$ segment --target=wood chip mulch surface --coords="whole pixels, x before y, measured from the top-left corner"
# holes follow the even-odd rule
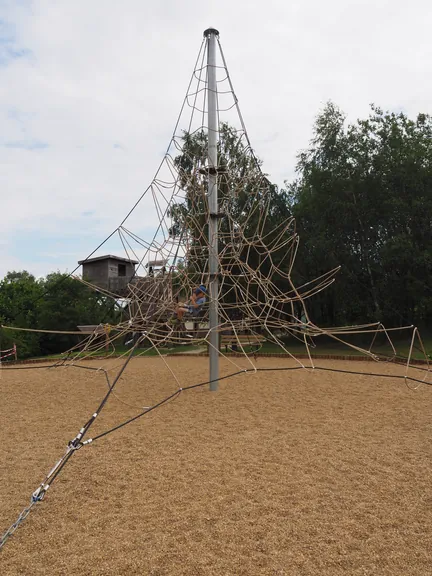
[[[124,428],[77,451],[48,492],[0,553],[1,576],[77,575],[148,575],[155,576],[198,575],[349,576],[372,575],[405,576],[432,575],[432,387],[422,385],[414,392],[402,380],[327,372],[299,370],[243,374],[221,382],[217,393],[210,392],[207,386],[182,393],[179,398]],[[101,373],[71,368],[48,369],[0,371],[0,533],[13,522],[47,472],[62,455],[67,444],[93,412],[108,386]],[[151,405],[181,387],[208,379],[208,359],[196,357],[167,358],[166,362],[178,379],[178,385],[165,363],[159,358],[134,359],[120,380],[116,391],[92,429],[89,438],[137,414],[141,407]],[[403,367],[386,364],[321,360],[319,366],[403,375]],[[259,358],[258,368],[294,366],[294,361],[281,358]],[[226,359],[221,360],[222,375],[237,369]],[[120,362],[114,359],[108,363],[113,375]],[[235,358],[236,365],[249,367],[247,360]]]

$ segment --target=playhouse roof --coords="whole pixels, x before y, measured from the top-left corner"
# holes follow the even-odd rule
[[[135,265],[139,263],[138,261],[112,255],[104,255],[106,256],[101,256],[78,261],[78,264],[81,265],[91,263],[98,261],[109,260],[115,260],[121,262],[129,263]]]

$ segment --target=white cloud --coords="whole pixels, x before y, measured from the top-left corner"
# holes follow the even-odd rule
[[[25,267],[37,273],[49,272],[54,264],[51,259],[31,258],[38,245],[30,244],[25,257],[14,255],[14,237],[40,231],[54,238],[77,236],[77,251],[64,250],[64,264],[56,262],[55,267],[72,269],[77,259],[85,257],[95,246],[95,238],[103,239],[119,222],[150,182],[170,138],[202,38],[202,31],[210,25],[218,27],[228,65],[253,146],[273,180],[279,183],[293,175],[296,153],[308,143],[314,116],[328,99],[334,100],[353,119],[366,114],[372,101],[387,109],[404,109],[410,114],[432,111],[429,66],[432,59],[429,28],[431,9],[428,0],[366,1],[331,0],[325,4],[316,0],[289,2],[282,0],[238,2],[223,0],[207,4],[197,0],[150,2],[143,0],[76,0],[72,2],[33,1],[3,2],[0,15],[13,37],[14,51],[0,69],[0,169],[2,248],[0,276],[12,267]],[[134,221],[146,227],[155,220],[146,201]],[[87,220],[81,213],[94,212],[97,216]]]

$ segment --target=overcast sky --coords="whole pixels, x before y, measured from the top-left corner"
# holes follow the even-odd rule
[[[330,98],[354,120],[367,114],[370,102],[389,110],[402,110],[413,116],[420,112],[432,113],[431,34],[431,0],[361,0],[300,0],[216,0],[153,1],[141,0],[0,0],[0,193],[1,197],[0,276],[13,269],[26,269],[38,276],[54,270],[72,271],[78,259],[84,259],[118,224],[152,179],[170,139],[202,39],[203,30],[210,26],[218,28],[228,65],[252,144],[274,183],[293,178],[297,152],[306,146],[311,136],[314,117]]]

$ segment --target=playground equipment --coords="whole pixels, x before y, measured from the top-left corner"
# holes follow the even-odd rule
[[[64,453],[31,496],[31,501],[0,541],[1,548],[37,502],[41,501],[70,458],[79,450],[131,423],[179,396],[182,392],[209,385],[211,391],[217,391],[219,381],[244,373],[253,374],[259,371],[249,350],[267,341],[274,343],[288,360],[279,370],[330,370],[316,365],[311,355],[311,342],[323,335],[377,362],[381,359],[372,346],[378,333],[388,340],[393,353],[384,360],[401,361],[392,342],[391,332],[379,323],[322,329],[314,324],[307,311],[307,300],[333,283],[338,267],[299,286],[294,285],[292,273],[299,240],[293,219],[285,214],[277,192],[263,173],[253,151],[242,119],[216,29],[206,30],[182,109],[166,153],[152,182],[117,228],[100,246],[117,236],[134,273],[117,293],[113,282],[103,286],[80,279],[108,298],[128,300],[129,318],[113,326],[79,326],[83,339],[73,350],[74,355],[66,354],[50,367],[76,367],[99,372],[106,380],[108,388],[99,405],[67,446]],[[171,394],[124,421],[92,437],[88,437],[93,424],[110,398],[114,398],[116,385],[135,356],[149,351],[159,355],[161,364],[171,372],[175,389]],[[206,343],[209,351],[209,376],[198,383],[183,385],[161,352],[161,348],[182,343],[186,336],[191,344]],[[403,376],[395,376],[407,383],[430,384],[428,359],[416,327],[408,325],[405,329],[410,336],[409,354],[403,360],[406,368]],[[201,283],[208,288],[208,298],[201,317],[184,317],[185,331],[171,321],[179,302],[185,301]],[[157,220],[152,239],[146,239],[127,227],[128,219],[139,207],[144,197],[147,201],[143,217],[149,212],[149,202],[153,201],[152,217]],[[133,335],[131,349],[114,364],[94,366],[83,363],[97,351],[113,352],[117,344],[130,340]],[[303,343],[307,359],[302,359],[290,351],[286,336]],[[354,334],[370,335],[372,344],[364,349],[345,339]],[[219,357],[224,354],[234,369],[222,378],[219,373]],[[424,354],[426,365],[422,367],[413,366],[412,353],[416,345]],[[234,129],[219,119],[224,112],[228,122],[238,122]],[[242,360],[227,355],[233,349]],[[94,251],[81,264],[91,261]],[[180,132],[183,125],[188,132]],[[184,113],[191,112],[185,120]]]
[[[17,358],[17,348],[15,343],[12,348],[5,350],[0,350],[0,363],[6,359],[9,358],[13,357],[16,362]]]

